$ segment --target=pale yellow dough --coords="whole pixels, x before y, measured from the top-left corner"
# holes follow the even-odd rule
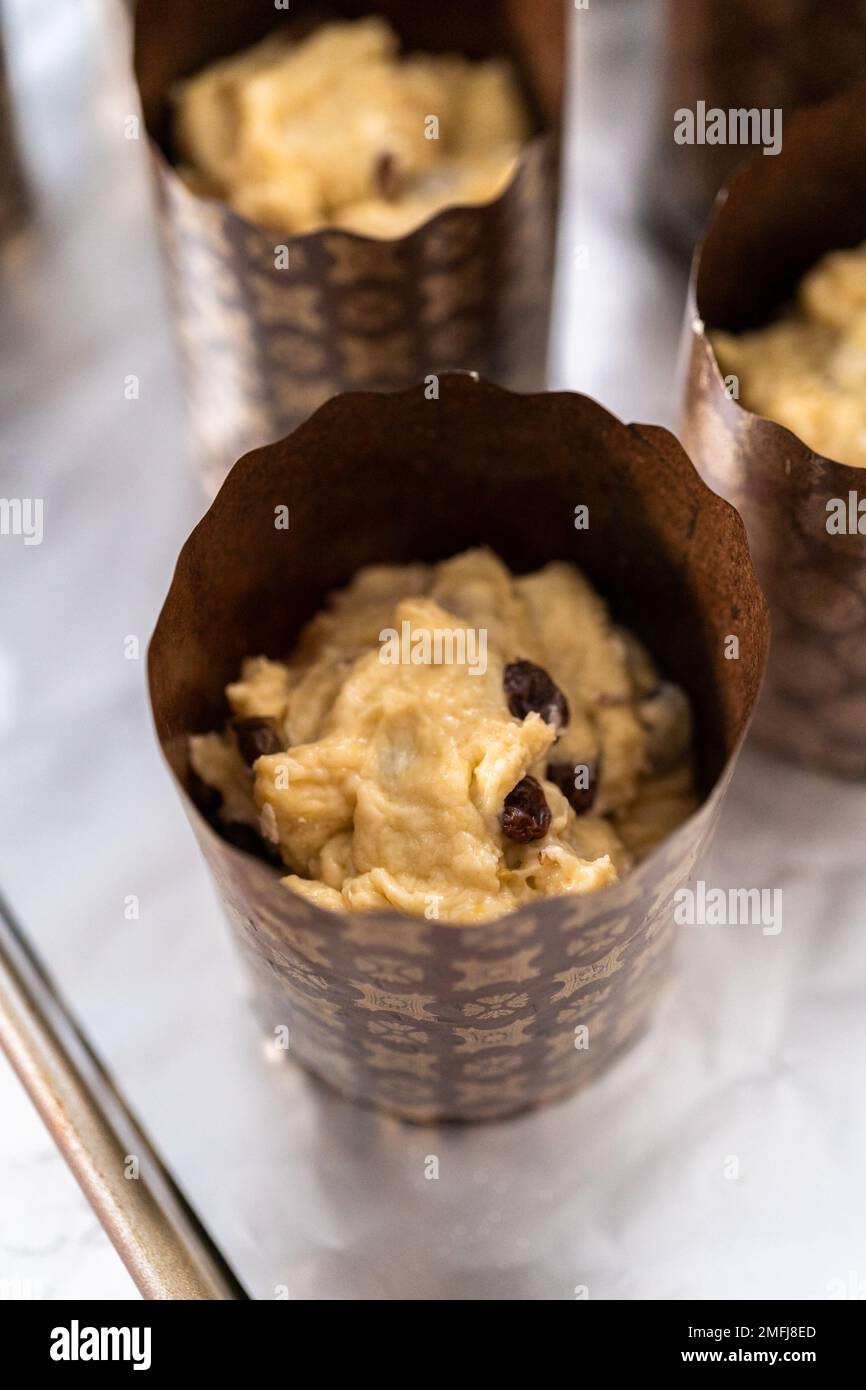
[[[288,43],[279,31],[253,48],[210,67],[177,87],[175,128],[182,173],[195,192],[222,199],[247,218],[282,233],[303,233],[327,224],[383,238],[402,236],[446,205],[483,203],[497,196],[509,181],[520,149],[529,132],[527,115],[509,65],[497,59],[474,63],[455,55],[400,55],[398,39],[385,20],[374,16],[356,21],[325,24],[300,42]]]
[[[283,882],[324,908],[365,911],[390,907],[452,922],[482,922],[544,896],[592,891],[614,881],[694,810],[688,703],[680,690],[660,681],[646,652],[633,637],[613,627],[603,602],[575,567],[553,562],[539,572],[515,578],[489,550],[473,550],[436,565],[366,568],[308,624],[288,664],[258,657],[245,660],[240,680],[226,689],[233,717],[269,716],[275,721],[288,750],[259,757],[250,771],[241,759],[231,729],[191,739],[191,761],[200,778],[223,794],[223,817],[258,826],[292,871]],[[567,698],[571,718],[560,735],[533,710],[522,719],[510,714],[503,684],[504,665],[521,658],[543,667]],[[505,797],[527,773],[539,779],[552,814],[544,839],[520,844],[504,838],[500,823]],[[463,634],[468,660],[426,664],[383,662],[384,634],[404,624],[420,652],[424,633],[433,634]],[[545,773],[550,759],[597,770],[597,792],[591,812],[579,816]],[[468,637],[486,633],[486,664]]]
[[[801,281],[795,306],[777,322],[740,336],[716,331],[711,338],[723,373],[738,377],[740,402],[747,408],[789,428],[816,452],[852,466],[866,467],[866,243],[855,249],[832,252],[821,259]]]

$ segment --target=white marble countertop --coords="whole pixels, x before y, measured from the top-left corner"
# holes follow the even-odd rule
[[[866,1277],[866,1120],[861,1073],[866,1039],[866,874],[862,852],[866,789],[804,774],[747,749],[702,875],[709,885],[782,888],[784,930],[683,928],[677,988],[648,1038],[591,1091],[539,1114],[472,1131],[407,1129],[340,1102],[288,1066],[266,1067],[211,886],[152,739],[141,661],[123,655],[130,634],[145,646],[180,543],[204,505],[188,466],[176,364],[152,227],[144,149],[122,133],[134,101],[116,61],[118,7],[107,0],[67,0],[63,7],[4,0],[8,48],[39,221],[3,248],[3,492],[45,498],[43,545],[1,544],[3,618],[0,639],[0,884],[170,1166],[252,1293],[267,1299],[282,1284],[293,1298],[572,1298],[585,1285],[591,1297],[832,1297]],[[553,385],[583,388],[625,417],[674,422],[674,365],[684,278],[640,237],[634,193],[646,146],[657,5],[599,0],[574,16],[580,98],[573,111]],[[8,1068],[0,1063],[0,1297],[134,1297],[131,1284]],[[423,1158],[432,1148],[440,1157],[441,1182],[423,1183]],[[126,375],[140,377],[140,400],[124,399]],[[140,900],[138,921],[123,916],[128,894]]]

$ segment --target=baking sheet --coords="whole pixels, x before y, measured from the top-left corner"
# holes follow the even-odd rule
[[[167,306],[153,235],[144,145],[123,135],[135,101],[116,60],[123,10],[108,0],[74,0],[46,8],[5,0],[7,44],[38,223],[3,243],[2,495],[44,498],[44,540],[38,547],[3,539],[0,647],[0,883],[158,1147],[246,1286],[259,1298],[519,1299],[837,1296],[866,1275],[866,1191],[863,1184],[866,939],[865,788],[796,771],[750,748],[740,764],[703,877],[709,885],[783,889],[783,930],[774,936],[753,927],[682,927],[678,983],[649,1038],[592,1091],[535,1115],[476,1129],[415,1129],[344,1104],[287,1064],[267,1060],[243,995],[243,980],[189,828],[155,748],[144,695],[143,652],[180,543],[202,506],[191,470]],[[635,177],[643,169],[659,12],[652,0],[602,0],[571,17],[580,99],[571,119],[581,132],[563,236],[554,384],[584,389],[624,416],[674,423],[673,375],[685,275],[640,237]],[[439,1179],[426,1178],[428,1155],[439,1157]],[[127,377],[138,377],[139,399],[125,398]]]

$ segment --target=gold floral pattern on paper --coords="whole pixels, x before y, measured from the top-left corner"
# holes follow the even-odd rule
[[[540,946],[531,946],[513,955],[491,959],[458,959],[455,963],[455,968],[464,977],[455,984],[455,989],[472,991],[505,983],[521,983],[538,977],[540,970],[536,963],[540,950]]]
[[[194,196],[160,155],[154,154],[163,237],[183,359],[189,412],[206,488],[213,494],[237,456],[291,431],[331,395],[360,388],[396,390],[448,369],[476,370],[520,390],[540,389],[544,382],[553,270],[556,164],[551,136],[539,136],[526,146],[510,184],[491,204],[442,211],[412,234],[395,242],[365,238],[334,229],[283,240],[249,223],[222,204]]]

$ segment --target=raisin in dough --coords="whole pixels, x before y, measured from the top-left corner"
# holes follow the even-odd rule
[[[222,817],[256,826],[291,870],[283,882],[326,909],[365,911],[390,907],[447,921],[482,922],[543,897],[592,891],[613,882],[694,809],[688,702],[678,687],[660,681],[648,655],[635,639],[612,625],[603,601],[573,565],[553,562],[537,573],[517,578],[488,550],[474,550],[433,566],[367,567],[309,623],[288,663],[251,657],[226,693],[234,719],[270,718],[286,750],[257,757],[250,769],[240,754],[232,720],[224,731],[191,738],[191,762],[202,780],[222,794]],[[385,664],[379,634],[407,622],[411,633],[487,632],[486,670],[474,675],[469,664]],[[532,707],[519,718],[509,708],[504,671],[514,661],[533,662],[550,676],[567,705],[568,721],[560,728]],[[527,776],[536,780],[551,815],[543,837],[517,843],[502,832],[504,799]],[[589,769],[591,805],[578,813],[548,772],[551,766]]]
[[[326,224],[377,237],[397,237],[406,234],[444,206],[481,203],[497,197],[511,178],[519,151],[529,134],[528,119],[509,65],[498,59],[473,64],[459,55],[400,55],[398,38],[384,19],[373,16],[356,21],[325,24],[300,42],[288,45],[280,31],[240,55],[218,62],[176,88],[175,130],[183,177],[196,194],[221,198],[245,217],[281,233],[305,233]]]

